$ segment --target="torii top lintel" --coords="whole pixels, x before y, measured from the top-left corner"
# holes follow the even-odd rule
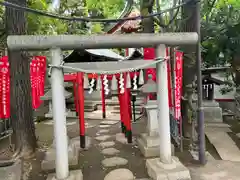
[[[77,35],[48,35],[50,36],[42,35],[35,36],[29,35],[18,35],[8,36],[7,41],[8,48],[11,50],[48,50],[52,48],[59,48],[63,50],[82,49],[96,49],[119,48],[126,48],[130,47],[134,48],[147,47],[155,47],[160,44],[173,45],[191,45],[196,44],[199,40],[198,34],[193,32],[194,33],[190,33],[184,32],[186,33],[166,33],[156,34],[148,33],[128,34],[116,35],[118,34],[104,35],[90,35],[92,36],[87,35],[83,36]]]

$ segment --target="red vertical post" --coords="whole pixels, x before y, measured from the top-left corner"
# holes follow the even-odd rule
[[[129,114],[132,120],[132,108],[131,95],[131,89],[127,89],[128,97],[128,104],[129,110]]]
[[[101,93],[102,105],[102,118],[105,119],[106,117],[106,109],[105,94],[103,80],[103,79],[104,78],[100,77],[101,79],[102,85],[101,83],[102,89]]]
[[[84,84],[83,79],[83,73],[79,72],[77,74],[77,79],[76,79],[78,86],[78,107],[79,119],[80,139],[80,146],[81,148],[85,148],[85,128],[84,111],[84,91],[83,82]]]
[[[78,88],[76,80],[74,81],[73,82],[73,89],[74,97],[74,101],[76,112],[76,116],[78,116],[79,110],[78,97],[77,93],[78,95],[77,91],[78,93]]]
[[[124,83],[125,81],[124,86],[125,90],[123,94],[122,103],[123,107],[128,107],[128,108],[123,108],[124,112],[123,110],[124,115],[126,130],[126,135],[128,142],[128,143],[132,143],[132,134],[131,123],[131,119],[129,109],[129,94],[127,87],[126,88],[127,73],[124,73]]]
[[[122,99],[123,95],[121,93],[120,95],[119,80],[118,78],[118,97],[120,109],[120,115],[121,125],[122,133],[126,134],[124,133],[126,133],[126,129],[124,119],[123,105],[122,102],[123,102]]]
[[[132,120],[132,107],[131,103],[132,105],[131,100],[131,89],[129,89],[131,88],[127,89],[128,97],[128,101],[129,113]],[[134,75],[133,73],[129,72],[130,80],[131,81]],[[132,85],[132,82],[131,83]]]

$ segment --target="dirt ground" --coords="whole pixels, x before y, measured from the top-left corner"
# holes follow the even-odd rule
[[[86,122],[90,125],[88,126],[94,126],[87,129],[86,135],[92,137],[92,146],[86,151],[80,151],[79,165],[74,167],[70,167],[70,169],[81,169],[84,175],[84,180],[88,180],[99,179],[99,180],[104,179],[105,175],[112,170],[118,167],[112,168],[105,168],[101,165],[101,161],[104,159],[104,155],[102,155],[100,150],[98,146],[99,142],[95,140],[96,134],[99,129],[98,125],[100,124],[100,120],[94,121],[96,120],[90,120]],[[136,178],[148,178],[147,172],[145,168],[145,162],[144,158],[137,147],[135,142],[132,144],[124,144],[116,142],[115,148],[121,151],[117,156],[124,158],[128,160],[128,164],[125,166],[121,166],[121,168],[126,168],[132,171]],[[53,137],[53,125],[47,125],[43,122],[36,125],[36,133],[38,137],[38,141],[39,143],[40,149],[44,149],[52,143]],[[38,153],[38,157],[33,163],[33,170],[31,174],[30,179],[39,180],[46,180],[46,174],[51,172],[41,172],[40,167],[41,153]],[[144,124],[140,122],[133,124],[133,133],[134,139],[142,132],[144,132],[145,128]],[[78,136],[78,125],[74,124],[68,126],[68,136],[71,138]],[[108,141],[115,140],[115,135],[120,132],[120,124],[118,123],[111,127],[109,134],[112,136]],[[78,120],[68,120],[68,122],[73,122]]]
[[[74,167],[70,167],[70,169],[82,169],[84,176],[84,180],[94,180],[96,179],[103,180],[106,174],[114,168],[104,168],[101,164],[101,162],[104,158],[99,149],[98,145],[98,141],[94,139],[99,128],[100,120],[90,120],[87,121],[89,128],[86,129],[86,135],[92,137],[92,146],[86,151],[80,152],[79,164]],[[36,124],[36,133],[38,140],[39,147],[38,151],[34,160],[28,162],[24,162],[24,168],[30,170],[26,180],[46,180],[47,174],[51,172],[42,172],[40,164],[43,157],[43,151],[48,148],[48,146],[52,144],[53,138],[53,126],[50,120],[50,125],[45,123],[49,121],[44,121]],[[123,144],[116,142],[115,148],[121,151],[118,157],[122,157],[128,160],[128,164],[125,166],[120,166],[128,169],[132,171],[137,178],[148,178],[147,172],[145,166],[145,160],[137,146],[136,143],[130,144]],[[232,132],[228,134],[236,143],[240,149],[240,139],[235,135],[240,132],[240,122],[229,117],[225,117],[224,121],[230,125]],[[187,149],[188,149],[188,142],[189,141],[185,140],[184,152],[180,152],[179,149],[176,149],[176,154],[180,159],[186,166],[191,166],[196,165]],[[73,124],[67,126],[68,132],[68,136],[71,138],[78,136],[78,130],[77,119],[70,119],[67,121]],[[140,120],[139,122],[133,124],[133,135],[136,139],[140,134],[140,133],[145,132],[146,125],[144,121]],[[6,139],[1,141],[0,152],[0,158],[6,158],[8,155],[6,149],[8,146],[8,140]],[[208,152],[216,159],[220,159],[220,158],[214,147],[209,142],[206,137],[206,147]],[[118,123],[111,127],[109,134],[112,136],[110,140],[115,140],[115,135],[120,132],[120,124]]]

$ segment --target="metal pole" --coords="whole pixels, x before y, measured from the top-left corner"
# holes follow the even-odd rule
[[[65,179],[68,177],[69,173],[69,169],[68,164],[69,166],[68,157],[68,145],[67,138],[66,119],[66,115],[65,111],[66,109],[64,93],[64,80],[63,73],[62,69],[56,68],[52,68],[51,76],[52,98],[52,102],[53,108],[52,106],[54,125],[54,132],[56,147],[56,179],[58,180]],[[57,48],[53,48],[55,49],[51,49],[51,51],[52,65],[56,66],[60,65],[62,60],[61,49]]]
[[[167,61],[163,61],[165,62],[158,63],[156,66],[156,72],[157,96],[158,114],[159,130],[160,150],[160,160],[161,162],[166,164],[170,164],[172,159],[171,154],[171,146],[170,127],[170,123],[168,99],[168,95],[167,66]],[[156,57],[165,57],[166,54],[165,45],[158,45],[155,51],[156,55]]]
[[[199,148],[199,160],[201,164],[205,164],[206,163],[205,150],[205,142],[204,123],[204,117],[202,103],[202,81],[201,62],[201,39],[199,38],[197,45],[196,52],[196,56],[197,64],[196,62],[197,68],[197,80],[198,98],[198,103],[197,116],[198,126],[198,130],[199,136],[198,134]],[[196,5],[196,16],[197,22],[196,24],[197,28],[197,32],[200,38],[200,31],[201,25],[200,18],[201,20],[200,11],[200,4],[199,1]]]

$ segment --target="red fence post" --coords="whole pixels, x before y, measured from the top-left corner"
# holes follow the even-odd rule
[[[124,73],[124,89],[125,89],[123,94],[122,101],[123,111],[126,130],[126,135],[128,142],[128,143],[132,143],[132,135],[131,122],[131,118],[129,110],[130,110],[129,107],[129,93],[127,87],[126,88],[127,73]],[[126,108],[123,107],[128,107]]]
[[[102,118],[105,119],[106,117],[106,105],[105,94],[103,81],[103,77],[99,77],[101,78],[101,81],[102,85],[101,83],[102,88],[101,93],[102,107]]]
[[[125,122],[124,117],[123,106],[122,102],[123,104],[123,96],[120,92],[119,83],[119,77],[118,79],[118,97],[120,109],[120,113],[121,127],[122,133],[124,133],[125,135],[126,131]]]
[[[78,85],[76,81],[77,80],[73,81],[73,88],[74,102],[75,106],[76,116],[78,116],[79,112],[79,107],[77,95],[78,95]]]
[[[85,128],[84,111],[84,90],[83,83],[84,85],[83,78],[83,73],[79,72],[77,74],[78,93],[78,105],[79,111],[78,109],[79,117],[79,124],[80,128],[79,126],[80,132],[80,144],[81,148],[85,148]]]

